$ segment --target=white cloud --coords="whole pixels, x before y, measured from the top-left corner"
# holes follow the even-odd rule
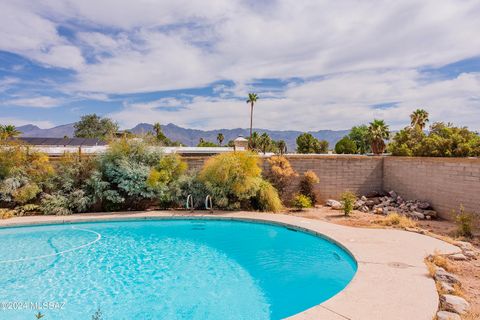
[[[62,90],[81,96],[96,95],[108,100],[108,95],[203,87],[220,80],[232,80],[235,87],[216,87],[219,98],[197,97],[179,102],[186,108],[175,111],[158,108],[164,101],[136,104],[127,103],[123,109],[111,115],[126,126],[153,119],[201,128],[230,127],[246,127],[248,123],[248,109],[243,100],[233,99],[255,89],[251,80],[262,78],[301,78],[306,81],[288,86],[283,92],[264,91],[255,113],[255,124],[262,127],[306,130],[326,128],[341,129],[382,116],[396,127],[405,125],[410,111],[419,106],[428,108],[433,120],[453,121],[479,129],[479,75],[473,73],[461,75],[451,80],[427,79],[418,72],[419,67],[436,67],[480,55],[480,38],[477,34],[480,29],[480,2],[476,0],[343,1],[313,0],[246,1],[234,0],[177,1],[49,0],[40,2],[7,0],[0,4],[0,50],[11,51],[48,65],[73,69],[76,73],[75,81],[60,86]],[[56,29],[63,24],[71,26],[73,35],[68,39],[60,35]],[[373,109],[371,105],[396,102],[389,110]]]
[[[32,97],[18,98],[1,101],[1,105],[8,106],[26,107],[43,108],[50,108],[60,106],[65,100],[46,96],[38,96],[36,97]]]
[[[480,129],[478,121],[480,117],[480,74],[464,74],[452,80],[441,80],[431,83],[424,83],[421,73],[411,70],[406,71],[360,72],[342,74],[304,83],[288,88],[280,98],[262,98],[262,94],[254,110],[254,126],[263,128],[293,130],[347,129],[354,125],[367,123],[375,118],[385,119],[393,129],[399,129],[408,123],[410,113],[415,109],[421,107],[430,111],[432,121],[454,121],[460,125],[466,125],[473,129]],[[145,103],[126,104],[121,111],[109,114],[126,129],[140,122],[150,122],[173,123],[188,127],[203,129],[249,127],[249,109],[244,100],[228,98],[216,98],[196,97],[192,99],[175,99],[172,105],[180,105],[184,107],[175,112],[158,108],[166,103],[164,99]],[[387,109],[373,108],[372,106],[391,102],[397,104]]]

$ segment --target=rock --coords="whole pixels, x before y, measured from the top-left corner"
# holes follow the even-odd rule
[[[369,212],[370,209],[366,206],[364,206],[360,208],[360,212],[361,211],[366,213]]]
[[[454,287],[449,284],[445,282],[441,281],[439,283],[442,290],[444,292],[449,294],[454,292]]]
[[[463,253],[467,258],[472,259],[476,259],[477,254],[476,253],[475,251],[466,250],[464,251],[463,252]]]
[[[377,207],[379,208],[375,208],[373,212],[375,214],[383,214],[383,208]]]
[[[463,250],[467,250],[472,251],[474,250],[474,246],[469,242],[463,241],[456,241],[454,244],[459,247]]]
[[[366,196],[363,196],[359,199],[365,202],[368,200]]]
[[[326,205],[331,207],[331,208],[335,210],[339,210],[342,209],[342,205],[339,201],[331,199],[329,199],[328,201],[327,199]]]
[[[368,200],[365,202],[366,206],[367,206],[371,208],[375,205],[375,202],[372,200]]]
[[[455,254],[449,255],[448,258],[452,260],[459,261],[464,261],[469,259],[463,254],[461,253],[457,253]]]
[[[358,201],[355,201],[354,205],[354,209],[358,209],[364,206],[365,202],[361,200],[356,200]]]
[[[389,211],[387,207],[384,207],[382,210],[382,214],[384,215],[388,215]]]
[[[436,316],[437,318],[437,320],[461,320],[461,318],[458,314],[446,311],[439,311]]]
[[[409,212],[408,215],[413,218],[420,220],[421,220],[425,219],[425,215],[422,213],[415,211],[411,212]]]
[[[389,196],[395,199],[396,199],[398,195],[397,194],[395,191],[392,190],[388,192]]]
[[[431,207],[430,203],[426,202],[422,202],[420,200],[417,204],[417,207],[424,210],[430,209]]]
[[[426,216],[428,216],[432,218],[437,218],[438,214],[435,210],[424,210],[423,213]]]
[[[462,298],[458,296],[448,294],[440,295],[440,299],[442,307],[447,311],[454,312],[460,314],[464,314],[469,311],[470,307],[469,303],[463,298]]]
[[[374,198],[379,196],[381,194],[377,191],[370,191],[372,192],[368,192],[365,196],[368,198]]]
[[[440,281],[445,282],[451,285],[456,284],[460,284],[460,280],[454,275],[448,272],[444,269],[439,267],[439,268],[436,269],[434,276],[434,278],[436,281]]]

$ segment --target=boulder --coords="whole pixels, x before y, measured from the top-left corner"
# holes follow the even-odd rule
[[[470,251],[474,250],[474,246],[469,242],[463,241],[456,241],[454,244],[459,247],[463,250],[466,250]]]
[[[359,199],[365,202],[368,200],[366,196],[363,196]]]
[[[441,281],[439,283],[442,290],[444,292],[449,294],[454,292],[454,287],[449,284],[445,282]]]
[[[331,199],[329,199],[328,201],[327,199],[326,206],[328,206],[335,210],[339,210],[342,209],[342,205],[339,201]]]
[[[394,199],[396,199],[398,195],[397,194],[395,191],[392,190],[388,192],[389,196],[393,198]]]
[[[444,269],[440,267],[435,270],[434,278],[436,281],[440,281],[445,282],[451,285],[456,284],[460,284],[460,280],[454,275],[448,272]]]
[[[440,296],[441,305],[445,311],[448,311],[460,314],[464,314],[468,312],[470,308],[470,306],[468,302],[463,298],[458,296],[447,294],[445,294]]]
[[[461,318],[458,314],[446,311],[439,311],[436,316],[437,318],[437,320],[461,320]]]
[[[424,210],[423,213],[426,217],[435,218],[433,219],[437,218],[438,214],[435,210]]]
[[[379,207],[374,209],[374,214],[383,214],[383,208]]]
[[[361,200],[356,200],[358,201],[355,201],[354,205],[354,209],[356,209],[356,210],[364,206],[365,202]]]
[[[415,211],[411,211],[413,212],[409,212],[408,215],[412,218],[416,219],[421,220],[425,219],[425,215],[422,213]]]
[[[421,202],[420,200],[417,204],[417,207],[423,210],[426,210],[431,208],[431,207],[430,203],[426,202]]]
[[[461,253],[457,253],[455,254],[449,255],[448,258],[452,260],[459,261],[464,261],[469,259],[463,254]]]

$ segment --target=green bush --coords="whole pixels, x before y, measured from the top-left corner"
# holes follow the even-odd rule
[[[305,208],[310,208],[313,206],[310,198],[302,194],[298,194],[293,198],[291,203],[293,207],[299,210],[303,210]]]
[[[262,211],[278,212],[282,210],[283,206],[277,191],[270,183],[266,181],[262,181],[259,188],[257,197],[258,209]]]
[[[473,237],[473,232],[475,221],[475,216],[473,213],[465,212],[464,206],[460,206],[460,211],[459,213],[455,215],[455,220],[457,227],[457,235],[470,238]]]
[[[342,208],[346,217],[347,216],[353,211],[355,200],[356,202],[357,198],[355,194],[351,192],[347,191],[345,192],[343,192],[341,196]]]
[[[335,152],[338,154],[356,154],[357,152],[357,147],[354,141],[352,140],[348,137],[344,137],[336,143],[335,148]]]
[[[266,183],[261,176],[260,160],[257,154],[250,152],[234,152],[217,155],[207,160],[199,175],[199,179],[204,183],[207,191],[211,195],[216,206],[226,209],[238,209],[242,208],[247,209],[254,207],[255,203],[259,202],[259,209],[269,210],[277,206],[273,204],[277,201],[271,197],[272,189],[263,183]],[[260,189],[263,189],[261,196]],[[263,205],[260,200],[263,199]],[[267,194],[269,196],[267,201]]]

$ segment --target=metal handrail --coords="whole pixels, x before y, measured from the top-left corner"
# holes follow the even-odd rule
[[[213,213],[213,204],[212,197],[209,195],[207,195],[205,199],[205,208],[206,210],[210,210],[211,213]]]
[[[191,211],[189,212],[193,212],[194,210],[194,206],[193,197],[190,193],[187,197],[186,204],[186,209],[189,210]]]

